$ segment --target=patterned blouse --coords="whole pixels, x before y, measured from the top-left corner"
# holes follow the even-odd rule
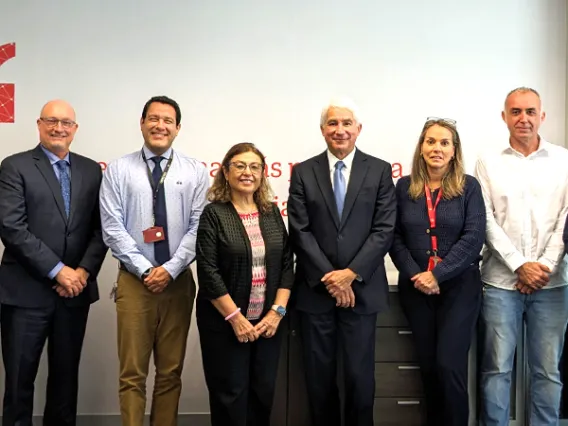
[[[252,282],[251,291],[248,309],[245,317],[250,320],[255,320],[260,318],[264,307],[266,288],[265,245],[259,223],[259,213],[256,212],[248,214],[239,214],[247,233],[251,245],[252,257]]]

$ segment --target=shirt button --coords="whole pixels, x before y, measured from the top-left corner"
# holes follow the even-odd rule
[[[426,253],[428,255],[430,255],[430,250],[427,250]]]
[[[430,233],[430,229],[427,229],[426,232],[428,235]]]

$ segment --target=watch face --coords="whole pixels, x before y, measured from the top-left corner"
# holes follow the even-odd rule
[[[281,314],[279,315],[284,316],[286,313],[286,309],[284,307],[280,306],[276,309],[276,310],[278,314]]]

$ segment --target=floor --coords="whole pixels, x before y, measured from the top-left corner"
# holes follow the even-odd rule
[[[77,426],[121,426],[120,416],[116,415],[92,415],[88,416],[78,416]],[[209,418],[209,414],[195,414],[193,415],[180,415],[179,417],[178,426],[210,426]],[[33,422],[34,426],[42,426],[42,418],[39,416],[34,418]],[[144,426],[149,425],[149,419],[147,419]]]

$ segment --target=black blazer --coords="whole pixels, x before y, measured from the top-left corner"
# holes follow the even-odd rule
[[[215,202],[206,206],[201,216],[197,233],[196,252],[196,260],[199,288],[197,300],[208,302],[200,305],[206,309],[212,306],[210,300],[229,294],[244,314],[248,309],[252,280],[252,255],[250,242],[244,226],[232,203]],[[291,289],[293,285],[293,257],[286,229],[277,205],[272,205],[272,210],[260,215],[259,222],[265,245],[266,289],[263,315],[270,309],[274,301],[277,289],[282,288]],[[209,310],[214,319],[224,322],[220,314],[214,308]]]
[[[47,274],[61,261],[71,268],[82,267],[91,272],[87,286],[79,296],[63,300],[70,306],[79,306],[92,303],[99,298],[96,278],[105,257],[107,249],[102,241],[98,196],[102,173],[99,164],[92,160],[70,152],[71,194],[70,216],[67,220],[59,182],[47,157],[39,145],[32,150],[19,153],[4,159],[0,166],[0,237],[5,247],[0,267],[0,303],[23,307],[47,307],[59,297],[52,288],[56,282],[47,278]]]
[[[396,217],[396,202],[391,167],[387,162],[366,154],[357,149],[355,153],[344,205],[343,216],[339,219],[330,178],[330,170],[326,151],[293,167],[288,204],[288,213],[290,236],[296,257],[297,306],[299,310],[312,313],[321,313],[334,309],[336,301],[329,294],[320,279],[329,271],[350,268],[362,277],[362,282],[355,281],[352,285],[356,298],[355,313],[366,314],[378,312],[388,306],[388,285],[384,264],[384,258],[390,248],[393,237]]]

